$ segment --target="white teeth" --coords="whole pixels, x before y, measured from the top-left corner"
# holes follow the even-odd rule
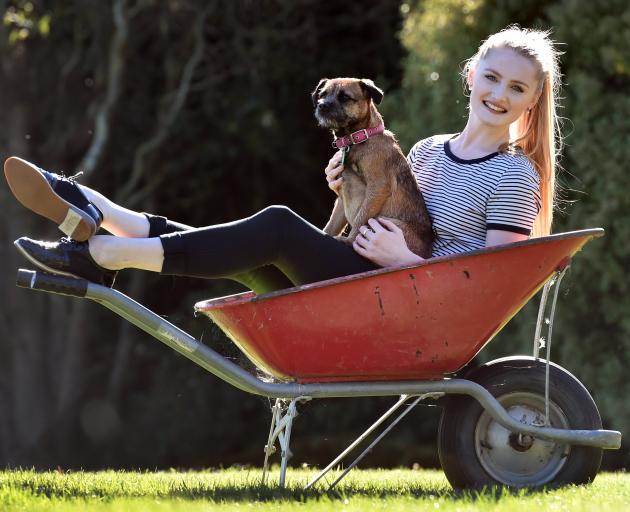
[[[487,102],[488,101],[483,101],[484,105],[491,109],[491,110],[503,113],[507,112],[508,111],[504,109],[496,106],[491,103]]]

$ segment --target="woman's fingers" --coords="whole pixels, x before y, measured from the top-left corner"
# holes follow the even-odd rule
[[[362,256],[367,256],[368,252],[359,240],[358,236],[353,243],[352,245],[355,251]]]
[[[344,178],[340,177],[338,179],[330,181],[328,181],[328,185],[330,189],[338,195],[342,184],[343,179]]]
[[[327,166],[326,167],[326,172],[330,169],[338,167],[341,163],[342,158],[342,154],[341,151],[337,151],[329,161]]]
[[[395,224],[395,223],[388,219],[384,217],[378,217],[378,220],[380,223],[391,231],[398,232],[402,230]]]
[[[325,169],[325,173],[327,177],[328,180],[334,179],[343,171],[343,167],[340,163],[337,165],[332,167],[328,167]]]
[[[339,175],[343,172],[343,168],[340,166],[326,171],[326,178],[328,182],[332,181],[340,177]]]
[[[368,229],[372,229],[371,230],[376,233],[380,232],[384,230],[381,224],[376,219],[372,218],[371,218],[369,219],[368,220]]]
[[[330,160],[325,170],[326,179],[329,187],[335,194],[339,195],[339,192],[342,185],[342,177],[339,175],[343,172],[343,167],[341,164],[341,158],[342,154],[341,151],[337,151]]]

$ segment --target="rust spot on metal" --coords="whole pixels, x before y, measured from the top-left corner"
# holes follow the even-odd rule
[[[382,299],[380,293],[380,287],[376,285],[374,293],[377,296],[381,317],[384,317],[385,315]]]
[[[409,277],[412,282],[412,286],[416,297],[416,304],[419,305],[420,303],[420,299],[418,290],[416,286],[415,280],[415,276],[413,274],[409,274]]]
[[[469,274],[468,270],[463,270],[463,272],[467,279],[470,279],[470,272]]]

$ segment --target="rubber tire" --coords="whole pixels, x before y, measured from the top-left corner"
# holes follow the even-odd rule
[[[445,401],[438,431],[438,453],[440,462],[448,480],[455,489],[475,489],[505,485],[489,475],[480,462],[475,447],[475,430],[484,410],[474,398],[464,395],[449,395]],[[473,370],[461,377],[483,385],[496,399],[509,393],[522,392],[537,394],[544,400],[545,386],[545,363],[526,356],[517,356],[495,360]],[[550,363],[549,399],[560,408],[572,429],[602,429],[602,423],[596,404],[584,386],[570,373],[558,365]],[[538,485],[528,485],[529,488],[554,487],[570,484],[585,484],[594,479],[601,465],[602,449],[582,446],[570,446],[570,452],[564,465],[551,481]],[[520,487],[507,483],[508,487]]]

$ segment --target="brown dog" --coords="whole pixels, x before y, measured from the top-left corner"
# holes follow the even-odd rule
[[[393,134],[381,128],[383,121],[375,105],[380,103],[384,93],[369,79],[338,78],[321,80],[312,95],[316,117],[320,125],[333,131],[335,138],[334,147],[344,146],[343,182],[330,219],[324,229],[326,233],[351,244],[358,234],[361,226],[367,224],[368,219],[380,216],[389,218],[402,230],[409,249],[423,258],[430,257],[433,238],[431,222],[424,200],[410,168]],[[347,223],[352,228],[346,237],[340,236]]]

